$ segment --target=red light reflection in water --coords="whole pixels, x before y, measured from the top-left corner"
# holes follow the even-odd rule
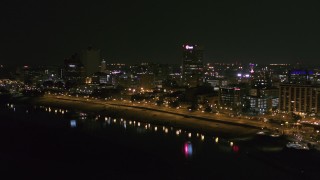
[[[232,150],[237,153],[239,150],[239,146],[235,145],[232,147]]]
[[[191,142],[186,142],[184,145],[184,154],[186,158],[188,158],[192,157],[193,152],[193,148]]]

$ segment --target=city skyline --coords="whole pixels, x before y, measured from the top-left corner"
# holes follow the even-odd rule
[[[67,1],[3,0],[0,9],[1,34],[0,49],[0,129],[1,137],[0,159],[1,175],[13,179],[79,179],[283,179],[319,179],[320,159],[320,20],[319,2],[269,1],[218,1],[212,0],[184,1],[151,0],[121,1],[117,0],[97,1]]]
[[[82,1],[61,3],[57,2],[27,2],[9,1],[4,3],[1,13],[4,26],[0,31],[4,36],[0,46],[3,51],[0,56],[1,64],[49,64],[56,65],[74,53],[79,52],[91,45],[101,50],[102,56],[107,61],[129,63],[134,63],[145,61],[171,63],[181,63],[182,59],[180,49],[182,44],[198,44],[204,46],[204,62],[250,62],[291,63],[302,62],[308,64],[315,64],[320,57],[317,43],[320,39],[319,31],[320,25],[317,21],[318,14],[317,9],[317,4],[292,2],[288,3],[282,2],[273,3],[253,2],[218,2],[204,1],[193,3],[175,1],[171,2],[164,1],[152,3],[145,1],[122,3],[114,1],[90,3]]]

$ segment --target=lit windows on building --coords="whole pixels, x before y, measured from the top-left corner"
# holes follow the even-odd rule
[[[182,72],[183,84],[192,87],[198,86],[202,84],[203,82],[203,49],[197,45],[183,45],[183,53]]]
[[[282,84],[281,86],[280,84],[279,103],[279,110],[288,112],[307,113],[317,113],[319,109],[319,94],[320,90],[319,86],[311,85],[289,84]]]

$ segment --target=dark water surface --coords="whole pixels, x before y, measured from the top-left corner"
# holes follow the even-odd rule
[[[320,165],[320,157],[317,151],[300,151],[283,149],[285,140],[280,138],[260,137],[255,137],[245,140],[233,140],[215,136],[214,134],[204,134],[200,131],[194,131],[145,123],[134,120],[108,117],[109,116],[41,106],[28,107],[7,103],[0,106],[0,140],[1,144],[0,151],[0,179],[74,179],[78,178],[85,179],[317,179]]]

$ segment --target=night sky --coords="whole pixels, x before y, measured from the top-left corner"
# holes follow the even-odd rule
[[[115,0],[93,1],[65,1],[2,0],[0,5],[1,25],[0,29],[1,37],[0,43],[1,47],[0,63],[10,65],[39,64],[58,65],[62,64],[63,59],[86,48],[90,45],[101,49],[102,55],[108,62],[114,62],[133,63],[145,61],[168,63],[181,63],[181,46],[185,43],[195,43],[205,46],[205,62],[247,62],[294,63],[299,61],[306,63],[316,63],[320,58],[320,4],[303,2],[295,3],[291,1],[272,2],[268,1],[227,1],[201,0],[167,1],[163,0],[127,1]]]

